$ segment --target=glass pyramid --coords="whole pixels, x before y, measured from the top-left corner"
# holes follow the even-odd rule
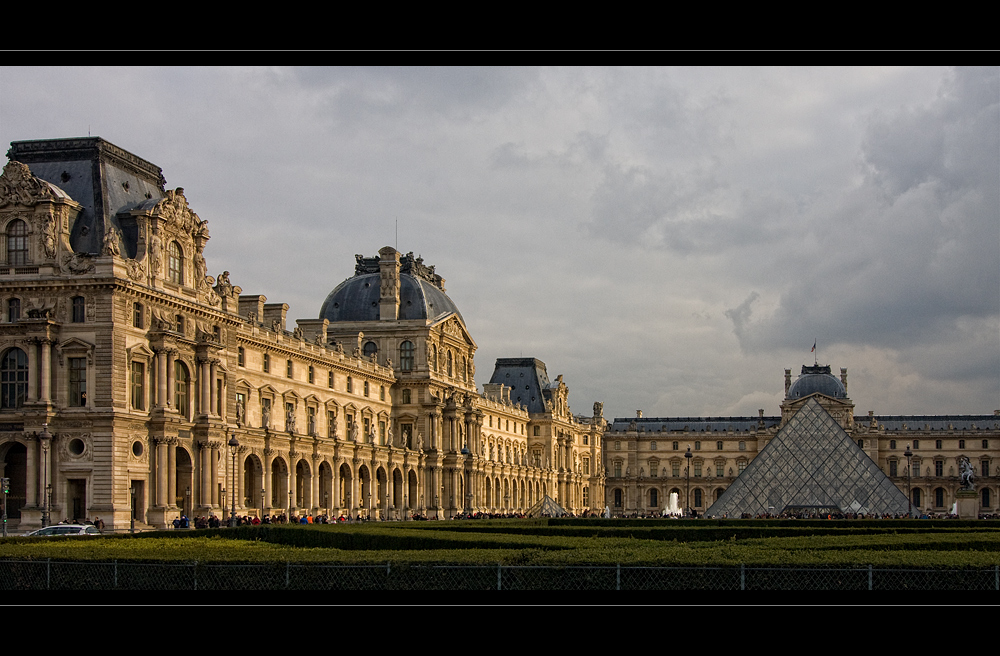
[[[848,513],[906,513],[908,508],[906,495],[895,486],[872,459],[849,436],[815,398],[810,398],[752,461],[734,482],[706,512],[704,516],[739,518],[743,513],[779,515],[783,512]]]

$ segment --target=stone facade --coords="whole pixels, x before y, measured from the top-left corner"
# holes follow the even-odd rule
[[[959,496],[959,462],[966,456],[975,469],[979,513],[1000,513],[1000,475],[1000,409],[989,415],[941,416],[877,416],[872,410],[861,421],[855,421],[854,404],[847,395],[847,368],[841,369],[839,378],[832,374],[829,366],[807,364],[793,384],[791,370],[785,369],[785,393],[780,416],[765,416],[762,408],[758,417],[689,417],[645,418],[640,411],[635,418],[615,418],[604,435],[607,504],[614,515],[659,514],[670,504],[670,494],[677,494],[679,508],[689,507],[700,514],[709,508],[797,411],[812,397],[826,410],[905,495],[907,491],[907,446],[911,447],[911,496],[914,512],[949,513]]]
[[[0,184],[0,379],[0,465],[11,480],[10,523],[24,529],[64,519],[101,517],[109,528],[128,527],[131,521],[163,528],[180,515],[224,515],[234,497],[237,514],[303,513],[398,518],[417,513],[442,519],[463,512],[524,512],[547,494],[577,514],[589,510],[589,499],[603,500],[600,445],[603,417],[577,419],[570,414],[565,383],[555,390],[556,405],[536,412],[510,398],[510,388],[498,383],[479,395],[474,379],[475,343],[432,266],[386,246],[376,257],[357,256],[355,275],[331,293],[317,318],[286,325],[288,306],[233,286],[228,271],[210,277],[204,259],[209,227],[188,205],[182,189],[167,190],[161,169],[99,138],[12,142]]]

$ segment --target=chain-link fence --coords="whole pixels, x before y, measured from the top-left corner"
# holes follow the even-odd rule
[[[845,568],[691,567],[587,566],[539,566],[391,565],[342,565],[287,563],[260,564],[89,562],[41,561],[0,561],[0,590],[200,590],[223,591],[266,590],[652,590],[923,590],[1000,591],[1000,566],[980,569],[913,569],[870,567]]]

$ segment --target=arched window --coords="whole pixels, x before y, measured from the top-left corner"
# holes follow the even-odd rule
[[[28,264],[28,248],[27,225],[23,220],[17,219],[8,223],[7,234],[7,264],[11,266],[22,266]]]
[[[430,360],[431,371],[437,372],[437,361],[438,353],[436,345],[432,345],[432,356]]]
[[[168,251],[168,281],[179,284],[184,284],[183,267],[183,252],[177,241],[173,241],[169,244]]]
[[[622,490],[616,488],[614,491],[614,505],[619,508],[622,507]]]
[[[658,490],[654,488],[650,489],[649,500],[649,507],[655,508],[658,507]]]
[[[467,359],[464,355],[462,358],[462,380],[467,381],[468,368],[467,365]]]
[[[446,372],[449,377],[453,375],[453,359],[452,352],[449,350],[447,353],[446,361],[447,365]]]
[[[944,507],[944,496],[945,492],[943,488],[938,487],[934,489],[935,501],[935,507],[940,508]]]
[[[175,361],[175,400],[176,408],[184,418],[190,418],[190,379],[188,370],[185,364],[180,361]]]
[[[20,348],[10,348],[0,360],[0,408],[9,409],[20,408],[26,399],[28,383],[28,362],[26,354]]]
[[[991,500],[990,489],[984,487],[981,492],[981,503],[982,507],[987,508],[991,506]]]
[[[377,354],[378,348],[376,344],[372,341],[369,341],[364,344],[363,353],[366,358],[370,358],[372,354]]]
[[[400,369],[404,372],[409,372],[413,370],[414,366],[414,351],[415,351],[413,343],[409,341],[405,341],[400,344],[399,351]]]

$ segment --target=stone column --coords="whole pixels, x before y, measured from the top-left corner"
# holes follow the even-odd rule
[[[210,494],[211,484],[211,471],[212,467],[208,464],[212,454],[212,450],[207,442],[200,442],[200,456],[199,460],[201,471],[200,494],[198,500],[199,505],[205,507],[211,505],[211,498]]]
[[[156,480],[156,496],[155,503],[157,507],[163,508],[167,507],[168,485],[168,449],[167,440],[163,438],[155,438],[156,448],[155,462]]]
[[[212,384],[210,378],[210,364],[208,359],[199,359],[199,378],[201,393],[200,414],[209,415],[211,408],[211,390]]]
[[[51,403],[51,346],[53,342],[48,339],[39,339],[40,357],[40,401],[47,404]]]
[[[268,512],[272,506],[272,494],[273,496],[271,471],[273,456],[273,450],[265,448],[262,453],[262,484],[261,486],[264,491],[264,496],[262,500],[262,512]]]
[[[298,499],[297,498],[297,480],[296,476],[297,462],[297,458],[298,454],[293,450],[289,450],[289,465],[288,469],[289,483],[288,491],[293,492],[289,502],[289,512],[297,508]]]
[[[155,408],[160,409],[166,408],[167,402],[167,354],[165,349],[159,349],[156,354],[156,395]]]
[[[27,340],[28,345],[27,349],[29,378],[28,383],[28,396],[27,400],[29,403],[37,401],[39,397],[38,390],[40,382],[40,374],[38,368],[39,359],[36,347],[40,345],[38,340],[32,339]]]
[[[219,490],[218,464],[220,451],[220,443],[216,441],[210,443],[210,478],[211,482],[210,493],[211,505],[214,507],[220,507]],[[227,484],[225,487],[229,487]]]
[[[217,378],[217,367],[219,360],[214,359],[210,361],[209,370],[210,402],[209,411],[205,414],[218,415],[218,401]]]
[[[176,456],[177,442],[176,438],[171,438],[166,440],[167,448],[167,503],[169,507],[174,507],[176,503],[177,492],[176,489]]]
[[[168,408],[176,409],[175,394],[175,361],[176,351],[172,349],[165,350],[167,361],[167,382],[166,399],[165,403]]]
[[[314,454],[312,458],[312,474],[310,484],[310,507],[313,509],[320,509],[322,502],[319,487],[320,478],[319,471],[319,466],[321,462],[321,458],[318,454]]]

